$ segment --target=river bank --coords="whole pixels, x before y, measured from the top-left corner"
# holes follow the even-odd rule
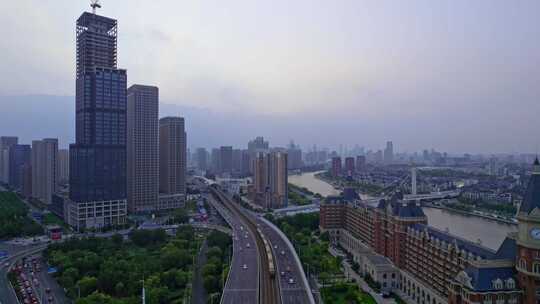
[[[433,208],[445,210],[449,212],[452,212],[461,214],[469,216],[482,218],[485,219],[492,221],[511,225],[516,225],[517,227],[517,222],[510,220],[502,218],[498,218],[488,215],[471,212],[466,211],[458,209],[451,208],[444,206],[429,204],[422,206],[428,208]]]
[[[288,182],[292,184],[301,188],[308,188],[311,192],[320,194],[324,197],[334,195],[339,195],[338,189],[335,188],[330,184],[316,177],[315,175],[325,171],[318,171],[314,172],[305,173],[298,175],[290,175],[288,178]]]
[[[471,214],[456,212],[442,208],[438,208],[424,207],[423,210],[428,219],[428,224],[433,227],[443,231],[447,231],[454,235],[468,240],[474,242],[481,240],[483,245],[496,251],[505,238],[509,233],[517,231],[517,226],[513,223],[509,223],[502,221],[498,221],[492,218],[481,217],[476,214]],[[315,176],[319,171],[315,173],[305,173],[301,175],[289,176],[289,182],[298,186],[307,188],[311,191],[325,196],[338,194],[338,190],[331,185]],[[361,195],[362,199],[368,199],[365,195]]]

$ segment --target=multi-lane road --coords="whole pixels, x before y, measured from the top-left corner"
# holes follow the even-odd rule
[[[232,202],[224,193],[217,188],[216,192],[221,202],[213,201],[213,204],[232,226],[234,231],[234,256],[239,256],[245,259],[259,259],[260,296],[259,301],[250,303],[314,304],[314,300],[299,260],[292,245],[278,228],[256,214],[251,213]],[[236,276],[242,276],[242,272],[235,265],[233,260],[230,273],[221,303],[242,303],[240,299],[234,297],[240,296],[231,291],[243,289],[247,281],[238,280]],[[252,237],[266,239],[269,244],[271,253],[267,256],[263,246],[259,245],[257,250],[246,251],[238,242],[246,235],[246,229],[250,238],[251,247],[253,247]],[[265,269],[269,262],[266,257],[271,257],[275,270],[275,276],[270,276],[268,267]],[[241,237],[238,237],[237,229],[241,230]]]
[[[1,261],[0,270],[0,303],[18,303],[14,290],[10,286],[7,276],[8,273],[14,264],[26,257],[34,256],[38,257],[47,246],[47,244],[35,244],[24,246],[11,245],[4,243],[0,244],[0,249],[8,251],[9,257]],[[55,279],[48,274],[46,265],[41,258],[40,260],[42,271],[35,274],[40,284],[35,287],[36,294],[40,296],[39,299],[47,298],[48,296],[44,297],[45,289],[50,288],[52,297],[56,301],[53,303],[70,303],[63,290],[55,280]]]
[[[257,223],[266,237],[272,245],[272,249],[274,253],[277,270],[276,276],[279,277],[282,304],[308,304],[313,303],[313,298],[310,292],[309,285],[305,279],[305,275],[292,246],[283,234],[279,232],[277,228],[261,217],[257,217]]]
[[[245,244],[246,248],[242,248],[241,255],[249,259],[256,259],[258,268],[257,285],[257,297],[255,302],[249,303],[270,304],[276,304],[280,303],[279,286],[274,276],[275,271],[272,252],[263,235],[258,232],[258,228],[252,219],[250,218],[220,190],[217,188],[210,188],[215,199],[224,206],[228,210],[231,217],[236,219],[239,224],[242,235],[238,237],[235,235],[234,241],[242,239],[242,237],[247,240],[251,238],[252,243]],[[231,270],[231,278],[242,272],[232,265]],[[242,299],[237,299],[231,298],[232,303],[237,303]],[[247,270],[246,266],[242,265],[242,270]],[[244,286],[240,285],[238,289],[242,290]],[[224,299],[229,301],[229,298]]]
[[[4,243],[0,244],[0,249],[8,251],[9,257],[1,261],[0,270],[0,303],[18,303],[18,301],[14,291],[11,287],[7,275],[12,265],[17,261],[24,257],[40,252],[47,246],[42,244],[37,245],[23,246],[12,245]]]
[[[210,202],[226,220],[233,230],[233,252],[231,266],[226,283],[224,287],[221,303],[226,304],[249,304],[258,303],[259,264],[259,253],[255,241],[254,232],[247,228],[247,224],[243,223],[242,220],[235,216],[222,205],[211,197],[208,198]]]

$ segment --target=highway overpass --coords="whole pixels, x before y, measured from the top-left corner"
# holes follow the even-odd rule
[[[248,238],[255,237],[257,250],[251,251],[234,244],[233,256],[239,256],[249,261],[249,255],[258,254],[258,295],[257,302],[243,302],[240,291],[245,289],[248,283],[239,281],[236,276],[244,276],[242,269],[233,261],[225,289],[223,293],[222,303],[258,303],[309,304],[315,303],[308,283],[300,261],[291,243],[279,229],[256,214],[251,213],[238,205],[217,187],[209,187],[216,198],[212,203],[218,211],[232,227],[234,233],[233,242],[239,242],[246,236],[246,229],[249,233]],[[240,225],[240,235],[238,235],[238,228],[234,226]]]

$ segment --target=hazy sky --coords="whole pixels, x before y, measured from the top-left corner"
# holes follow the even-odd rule
[[[98,13],[119,19],[119,67],[128,69],[128,82],[159,85],[162,102],[205,109],[230,116],[264,116],[265,127],[245,126],[254,130],[276,130],[279,134],[255,134],[276,137],[276,144],[285,144],[290,137],[303,144],[335,145],[343,143],[382,147],[387,139],[393,139],[398,150],[408,151],[431,147],[450,151],[493,152],[535,152],[540,141],[540,7],[539,0],[476,0],[372,1],[350,0],[244,0],[174,0],[105,0]],[[3,1],[0,13],[0,95],[50,94],[74,96],[75,48],[75,20],[83,10],[89,10],[89,0],[17,0]],[[0,111],[10,111],[11,104],[0,103]],[[220,131],[235,132],[225,127]]]

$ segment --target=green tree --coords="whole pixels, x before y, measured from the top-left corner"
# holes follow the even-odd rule
[[[115,286],[115,295],[118,296],[124,296],[125,294],[125,286],[122,282],[118,282]]]
[[[187,223],[189,219],[188,213],[186,209],[184,208],[177,208],[179,209],[175,209],[172,216],[173,222],[179,224]]]
[[[222,232],[218,231],[212,231],[207,238],[208,246],[213,247],[215,246],[221,248],[227,248],[232,242],[232,240],[230,236]]]
[[[101,293],[96,292],[85,298],[78,299],[75,303],[78,304],[123,304],[123,302],[118,300],[115,300],[109,296]]]
[[[75,268],[71,267],[67,269],[66,269],[62,275],[62,277],[65,281],[69,288],[73,286],[74,286],[74,284],[79,278],[79,273],[77,269]]]
[[[330,275],[326,272],[321,272],[319,275],[319,280],[323,285],[328,283],[330,280]]]
[[[320,235],[320,239],[325,242],[329,242],[329,232],[327,231],[325,232]]]
[[[157,229],[155,230],[136,230],[131,232],[130,237],[131,241],[138,246],[143,247],[147,247],[153,245],[157,245],[162,243],[166,241],[167,237],[165,230],[161,229]]]
[[[206,254],[207,257],[210,258],[215,257],[221,260],[223,252],[220,247],[215,246],[210,248],[209,248]]]
[[[190,264],[192,261],[191,255],[185,250],[179,249],[176,247],[171,245],[167,245],[163,250],[162,248],[161,257],[161,262],[164,269],[178,268],[182,268]]]
[[[148,289],[147,295],[148,299],[148,303],[153,304],[168,304],[168,296],[170,291],[169,291],[167,287],[163,286],[159,287],[153,287]]]
[[[210,276],[204,276],[203,278],[203,282],[205,289],[208,293],[212,293],[218,291],[219,287],[219,277],[212,275],[208,275]]]
[[[345,297],[345,301],[347,301],[349,303],[357,303],[358,298],[356,292],[353,291],[355,290],[351,290],[349,289],[346,294]]]
[[[189,272],[181,271],[183,270],[178,270],[176,273],[175,278],[175,282],[177,287],[181,288],[185,288],[190,279],[190,275]]]
[[[97,290],[97,278],[93,277],[85,276],[77,282],[77,286],[79,287],[81,297],[85,297],[91,294],[95,291]]]
[[[189,242],[193,241],[195,238],[195,232],[192,226],[184,226],[182,227],[181,227],[177,230],[176,237],[179,239],[185,240]]]
[[[204,266],[203,267],[202,272],[203,276],[211,276],[216,275],[219,271],[218,267],[214,264],[210,264],[208,263]]]
[[[122,245],[123,243],[123,236],[117,233],[111,237],[111,241],[118,247]]]
[[[75,280],[74,278],[70,276],[63,275],[59,278],[59,282],[64,288],[68,289],[68,290],[73,288],[75,284]]]
[[[166,285],[170,288],[174,288],[176,287],[176,283],[175,278],[176,280],[176,274],[177,270],[176,269],[173,269],[166,271],[161,274],[161,282]]]

